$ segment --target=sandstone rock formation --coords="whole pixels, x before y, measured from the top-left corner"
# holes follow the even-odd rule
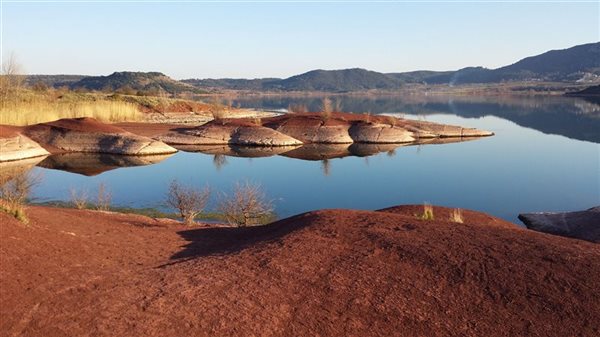
[[[51,152],[55,153],[66,152],[79,152],[102,153],[130,155],[145,155],[164,154],[177,152],[177,150],[159,141],[133,134],[117,127],[101,123],[91,118],[78,118],[76,119],[63,119],[52,122],[33,125],[25,128],[24,133],[29,137],[39,143]]]
[[[47,151],[37,143],[20,133],[19,128],[15,128],[4,126],[0,126],[0,162],[12,161],[48,155],[50,153]]]
[[[284,146],[304,144],[347,144],[358,143],[389,144],[411,143],[426,139],[438,139],[448,137],[460,138],[465,137],[478,137],[494,135],[491,132],[420,121],[403,120],[388,116],[373,116],[345,113],[335,113],[327,117],[314,113],[304,114],[287,114],[279,116],[261,119],[258,124],[246,119],[229,119],[218,121],[213,121],[195,128],[182,128],[171,130],[155,138],[170,144],[203,145],[216,144],[228,144],[258,146]]]
[[[256,146],[290,146],[303,144],[302,142],[278,131],[266,127],[258,126],[252,126],[232,124],[223,124],[213,122],[194,128],[177,130],[155,138],[170,144],[191,145],[207,145],[226,144]]]

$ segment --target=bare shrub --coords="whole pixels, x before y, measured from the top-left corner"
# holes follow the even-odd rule
[[[423,213],[418,217],[423,220],[434,220],[434,213],[432,205],[425,203],[423,206]]]
[[[330,118],[332,114],[333,110],[332,100],[327,97],[324,97],[321,104],[321,110],[320,108],[321,115],[325,120]]]
[[[109,191],[104,183],[100,183],[98,187],[98,191],[96,201],[96,209],[99,210],[104,211],[108,211],[110,208],[112,197],[112,195],[110,191]]]
[[[306,105],[302,104],[290,104],[288,107],[288,113],[304,113],[308,112],[308,108]]]
[[[259,184],[247,182],[236,184],[232,195],[223,194],[218,208],[228,222],[233,225],[241,227],[264,224],[273,220],[273,208],[271,200],[267,200],[262,188]]]
[[[17,59],[15,54],[11,53],[1,66],[0,83],[0,100],[2,103],[2,107],[4,107],[6,102],[8,102],[10,98],[16,98],[26,78],[25,79],[23,68]]]
[[[454,208],[450,216],[450,221],[458,223],[463,223],[464,221],[463,215],[462,213],[462,209],[456,208],[455,210]]]
[[[186,187],[182,186],[175,180],[173,180],[170,185],[167,200],[168,205],[178,210],[179,213],[185,224],[189,225],[193,225],[196,217],[203,211],[210,196],[210,188],[207,186],[202,189],[198,189],[191,187]]]
[[[86,209],[89,203],[89,196],[87,191],[85,190],[78,191],[74,188],[70,188],[70,198],[73,205],[78,209]]]
[[[10,180],[0,187],[0,210],[12,215],[20,221],[26,223],[28,222],[24,209],[24,206],[34,186],[40,183],[41,179],[39,175],[34,175],[30,173],[23,173]]]

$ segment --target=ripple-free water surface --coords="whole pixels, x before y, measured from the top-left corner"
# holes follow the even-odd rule
[[[549,98],[475,99],[439,98],[416,102],[395,98],[377,98],[367,99],[348,98],[342,104],[347,111],[400,112],[411,118],[424,118],[429,121],[486,129],[495,132],[495,136],[466,142],[435,145],[406,146],[367,157],[348,157],[318,161],[309,161],[279,156],[256,158],[224,157],[198,153],[180,152],[153,165],[120,168],[90,176],[36,167],[43,175],[43,181],[34,192],[39,200],[69,200],[69,189],[88,189],[92,195],[99,184],[104,183],[112,192],[114,205],[139,207],[162,207],[170,180],[198,186],[210,185],[213,191],[228,191],[236,181],[248,180],[262,184],[269,197],[273,199],[279,216],[284,217],[315,209],[334,208],[377,209],[399,204],[420,204],[426,202],[437,205],[465,208],[486,212],[519,223],[517,216],[519,212],[580,210],[600,204],[600,106],[582,100]],[[314,104],[313,99],[256,100],[240,101],[243,106],[286,107],[290,102]]]

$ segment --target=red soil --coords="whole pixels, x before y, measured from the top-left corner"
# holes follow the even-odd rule
[[[25,128],[29,131],[51,128],[58,128],[72,131],[96,133],[125,133],[126,131],[116,126],[100,122],[92,118],[83,117],[85,118],[61,119],[56,121],[38,124],[27,127]]]
[[[436,221],[417,220],[413,214],[422,212],[422,206],[409,206],[380,211],[326,210],[302,214],[267,226],[243,229],[213,226],[185,227],[167,220],[160,221],[140,216],[37,207],[29,207],[30,225],[24,225],[4,214],[0,214],[2,272],[0,276],[0,336],[6,336],[449,336],[597,336],[600,331],[600,245],[528,231],[481,213],[463,211],[464,225],[445,220],[450,210],[435,207]]]

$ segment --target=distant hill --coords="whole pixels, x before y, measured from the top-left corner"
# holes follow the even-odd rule
[[[266,89],[272,89],[290,91],[321,91],[334,92],[357,91],[376,89],[395,89],[400,87],[401,83],[397,80],[384,74],[359,68],[354,69],[336,70],[326,71],[328,70],[316,70],[282,80],[267,82]]]
[[[374,89],[383,89],[387,90],[399,88],[402,83],[398,80],[385,74],[358,68],[353,69],[335,70],[315,70],[311,71],[284,79],[272,78],[245,80],[247,79],[208,79],[200,80],[196,79],[184,80],[183,82],[204,88],[215,88],[235,90],[259,90],[282,91],[318,91],[337,92],[358,91]]]
[[[88,76],[80,75],[26,75],[25,78],[25,84],[31,86],[42,83],[49,87],[54,87],[56,88],[64,86],[69,86],[74,83]]]
[[[600,82],[600,42],[576,46],[562,50],[554,50],[536,56],[528,57],[510,65],[496,69],[489,69],[481,67],[470,67],[451,72],[418,72],[389,74],[401,80],[410,79],[414,82],[433,84],[450,84],[493,83],[516,81],[542,81],[565,82]]]
[[[213,88],[217,89],[238,90],[257,90],[259,91],[265,89],[265,83],[273,81],[280,81],[281,79],[274,78],[254,79],[237,79],[225,78],[223,79],[190,79],[182,80],[181,82],[189,84],[195,86],[199,88],[209,89]]]
[[[148,91],[164,91],[169,93],[196,92],[200,90],[193,85],[175,80],[159,72],[116,72],[107,76],[94,76],[86,77],[70,85],[72,89],[83,88],[90,90],[116,90],[125,88],[129,88],[137,91],[141,90]]]

